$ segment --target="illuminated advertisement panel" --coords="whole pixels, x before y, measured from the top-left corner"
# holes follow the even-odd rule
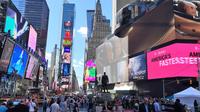
[[[37,37],[37,33],[34,28],[30,25],[29,36],[28,43],[28,47],[29,47],[34,50],[32,51],[35,51],[36,47]]]
[[[64,52],[68,52],[69,53],[71,51],[70,48],[71,47],[64,47]]]
[[[63,63],[71,63],[71,53],[66,52],[66,53],[63,54]]]
[[[14,45],[12,42],[7,39],[5,45],[3,49],[2,55],[0,61],[0,71],[7,72],[7,69],[9,64],[13,49]]]
[[[92,81],[95,81],[96,79],[96,65],[93,60],[89,60],[86,62],[86,66],[85,77],[86,82],[90,81],[88,82]]]
[[[130,82],[132,80],[139,80],[146,79],[146,73],[147,75],[146,66],[146,56],[145,54],[141,54],[141,55],[136,56],[129,59],[129,78]]]
[[[12,55],[8,70],[8,74],[12,74],[12,73],[16,72],[16,74],[20,76],[22,79],[24,76],[28,60],[28,53],[19,46],[17,45],[15,45]]]
[[[200,44],[191,44],[181,43],[177,43],[175,44],[169,45],[169,46],[158,49],[147,53],[147,61],[148,79],[171,78],[174,77],[197,77],[198,75],[198,66],[197,68],[198,61],[200,58]]]
[[[63,46],[71,46],[72,44],[72,39],[70,38],[64,38],[63,41]]]
[[[15,39],[20,39],[26,41],[27,41],[28,33],[29,25],[28,23],[15,8],[8,7],[7,10],[5,23],[4,32],[9,33],[12,38]]]
[[[63,72],[63,76],[69,76],[70,74],[70,64],[66,63],[63,63],[63,70],[62,68]]]
[[[29,59],[28,68],[27,66],[26,74],[25,78],[29,79],[33,79],[33,76],[37,74],[35,71],[35,67],[36,68],[38,64],[38,60],[36,60],[36,59],[32,54]]]

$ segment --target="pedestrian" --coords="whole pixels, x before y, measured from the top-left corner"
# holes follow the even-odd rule
[[[155,99],[155,102],[153,104],[154,108],[154,112],[161,112],[161,109],[160,104],[158,100],[159,99]]]
[[[8,101],[7,103],[7,107],[9,109],[5,112],[14,112],[14,108],[13,103],[12,101]]]
[[[66,112],[65,107],[66,105],[64,99],[61,99],[60,106],[59,104],[61,112]]]
[[[151,112],[149,102],[147,98],[144,98],[144,102],[143,103],[139,105],[139,112]]]
[[[194,101],[194,106],[195,112],[198,112],[198,104],[196,98]]]
[[[26,105],[26,101],[24,100],[22,100],[19,104],[14,107],[15,112],[29,112],[29,107],[30,106]]]
[[[29,102],[28,107],[29,105],[29,112],[37,112],[36,102],[35,104],[34,99],[30,99]]]
[[[47,109],[48,105],[47,98],[45,96],[43,103],[43,112],[45,112]]]
[[[174,108],[175,112],[185,112],[184,106],[180,103],[180,99],[176,99],[174,106]]]
[[[6,105],[6,103],[2,103],[0,106],[0,112],[6,112],[8,109]]]
[[[55,103],[51,104],[50,108],[50,112],[60,112],[60,108],[58,104],[56,99],[53,100],[53,102]]]
[[[79,112],[78,100],[77,99],[74,103],[73,112]]]

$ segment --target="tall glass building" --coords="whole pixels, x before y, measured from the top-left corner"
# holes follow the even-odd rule
[[[75,16],[75,4],[70,4],[72,3],[65,2],[63,5],[63,11],[62,22],[61,39],[60,46],[61,50],[60,54],[61,58],[59,59],[61,59],[61,63],[63,64],[60,65],[61,71],[61,75],[66,77],[70,76],[71,72],[71,61],[72,53],[73,37],[74,20]]]
[[[46,0],[11,0],[20,12],[29,22],[29,23],[33,25],[36,30],[38,34],[37,45],[37,51],[41,51],[42,52],[42,56],[45,56],[46,45],[47,39],[48,26],[49,14],[49,9]]]
[[[94,18],[95,10],[87,10],[87,30],[88,28],[87,33],[87,38],[90,39],[92,37],[93,25]]]

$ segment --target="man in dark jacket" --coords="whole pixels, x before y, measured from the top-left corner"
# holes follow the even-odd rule
[[[149,103],[148,99],[145,98],[143,103],[139,105],[139,112],[151,112]]]

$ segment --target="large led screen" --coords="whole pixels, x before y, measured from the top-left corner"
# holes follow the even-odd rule
[[[194,1],[196,0],[174,0],[174,14],[176,31],[176,36],[179,38],[191,38],[195,39],[195,37],[200,37],[200,12],[199,7],[200,2],[198,0]]]
[[[147,67],[146,69],[146,56],[145,54],[141,54],[141,55],[136,56],[129,59],[129,78],[130,82],[132,80],[139,80],[146,79],[147,72],[146,71]]]
[[[63,63],[70,63],[71,61],[71,53],[67,52],[66,51],[63,55]]]
[[[70,74],[70,64],[66,63],[63,63],[63,69],[62,67],[63,72],[62,70],[63,73],[63,76],[69,76]]]
[[[25,78],[29,79],[33,79],[33,76],[38,74],[37,73],[35,70],[38,65],[38,61],[32,54],[29,59],[28,68],[27,66],[26,74]]]
[[[36,48],[37,37],[37,33],[34,28],[30,25],[29,33],[28,46],[29,47],[32,49],[33,49],[34,52]]]
[[[5,45],[3,49],[2,55],[0,61],[0,71],[7,72],[7,69],[9,64],[13,49],[14,45],[14,43],[13,43],[7,39]]]
[[[85,78],[86,82],[89,81],[90,82],[91,81],[95,81],[96,79],[96,65],[93,60],[88,60],[86,63],[86,67]]]
[[[23,43],[27,43],[27,39],[28,35],[29,25],[28,23],[21,15],[17,10],[16,8],[14,11],[14,8],[8,7],[7,9],[6,18],[4,30],[4,32],[9,33],[10,33],[10,36],[15,39],[19,39],[23,41]]]
[[[11,58],[11,59],[8,69],[8,74],[16,73],[18,75],[22,78],[24,77],[25,72],[28,60],[28,53],[24,50],[18,45],[15,45]]]
[[[200,44],[193,44],[181,43],[177,43],[175,44],[169,45],[169,46],[158,49],[147,53],[147,61],[148,79],[171,78],[172,77],[197,77],[198,75],[198,60],[200,60]]]

